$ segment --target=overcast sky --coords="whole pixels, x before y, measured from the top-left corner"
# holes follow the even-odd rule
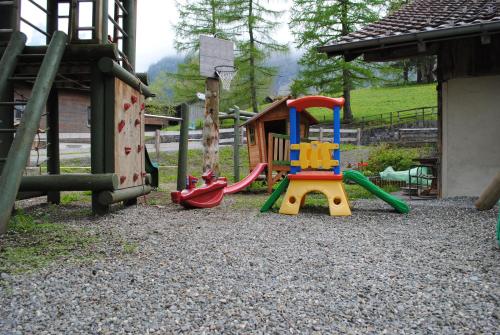
[[[172,25],[176,23],[178,18],[178,14],[174,0],[138,0],[138,19],[137,62],[136,66],[138,71],[146,71],[149,65],[157,61],[167,55],[172,55],[176,53],[173,47],[174,31]],[[281,41],[291,42],[292,37],[287,27],[288,17],[287,7],[291,1],[288,0],[269,0],[269,6],[274,9],[286,11],[282,18],[284,23],[280,29],[276,32],[276,38]]]
[[[137,41],[137,54],[136,63],[137,71],[141,72],[146,71],[151,64],[159,60],[163,57],[176,54],[176,52],[173,46],[174,34],[173,25],[178,21],[178,13],[174,0],[138,0]],[[275,38],[283,42],[291,42],[292,38],[286,24],[289,19],[287,8],[292,0],[269,0],[269,6],[274,9],[286,12],[281,19],[283,23],[279,30],[276,31]],[[32,4],[26,0],[22,0],[22,11],[21,16],[36,24],[36,25],[45,31],[45,19],[41,12]],[[40,44],[40,41],[44,41],[44,36],[22,22],[20,29],[28,35],[28,43],[33,45]],[[38,3],[46,8],[46,0],[37,0]]]

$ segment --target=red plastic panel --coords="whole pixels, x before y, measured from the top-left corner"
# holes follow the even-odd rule
[[[322,96],[307,96],[296,99],[287,101],[287,105],[290,109],[290,107],[295,107],[298,112],[300,112],[307,108],[314,107],[323,107],[332,109],[334,106],[338,106],[343,107],[345,100],[344,98],[333,98]]]
[[[289,174],[288,177],[291,180],[342,180],[344,176],[340,175],[332,173],[334,172],[328,171],[305,171],[294,174]]]

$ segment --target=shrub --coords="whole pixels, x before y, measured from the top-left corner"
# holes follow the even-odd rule
[[[409,169],[415,163],[412,159],[418,158],[428,153],[429,149],[427,148],[393,148],[386,144],[377,147],[371,150],[368,162],[368,169],[371,171],[380,172],[384,170],[389,166],[391,166],[397,171]]]

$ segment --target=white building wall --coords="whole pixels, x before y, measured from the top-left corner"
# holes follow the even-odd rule
[[[442,189],[442,197],[467,196],[478,196],[500,169],[500,76],[486,76],[482,77],[452,79],[442,84],[443,114],[443,130]]]

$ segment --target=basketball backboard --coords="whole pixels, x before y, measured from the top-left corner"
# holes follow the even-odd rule
[[[200,75],[205,77],[216,78],[215,67],[218,66],[234,66],[234,43],[230,41],[203,35],[200,35]]]

